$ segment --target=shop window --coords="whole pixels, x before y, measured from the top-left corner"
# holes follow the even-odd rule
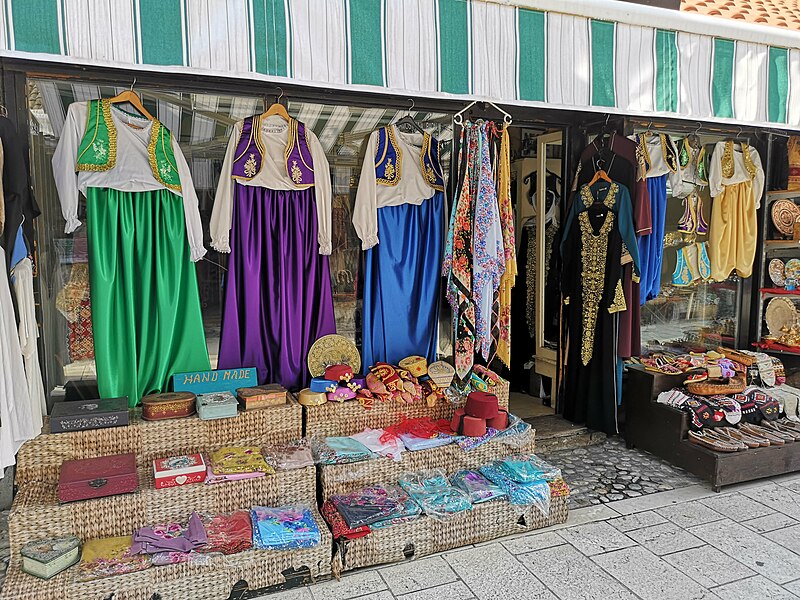
[[[42,334],[48,391],[70,379],[91,379],[95,378],[86,234],[84,226],[71,235],[64,234],[64,223],[52,173],[51,160],[63,128],[67,109],[72,102],[112,96],[122,90],[112,85],[32,78],[28,83],[33,186],[43,215],[36,221],[38,273],[42,303]],[[173,92],[137,88],[146,108],[172,132],[188,161],[199,200],[207,256],[196,264],[206,339],[212,367],[216,367],[227,256],[210,249],[209,222],[224,155],[234,122],[264,109],[262,97]],[[337,332],[360,343],[359,270],[362,248],[352,225],[353,206],[367,138],[374,129],[388,124],[409,113],[403,109],[364,107],[289,101],[287,112],[307,125],[318,137],[329,159],[333,187],[332,232],[333,252],[330,259]],[[411,115],[430,133],[445,143],[453,137],[450,114],[412,111]],[[442,159],[444,173],[449,171],[450,143],[443,144]],[[448,345],[449,319],[441,328],[444,343]]]

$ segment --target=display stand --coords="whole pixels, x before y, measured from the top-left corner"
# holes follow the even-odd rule
[[[316,471],[314,467],[285,471],[255,479],[226,482],[212,485],[196,484],[161,490],[154,489],[151,459],[186,452],[208,452],[223,445],[267,445],[301,438],[302,411],[293,399],[285,407],[242,413],[234,418],[202,422],[197,417],[168,421],[145,422],[136,414],[128,427],[59,434],[43,434],[25,445],[18,455],[18,471],[23,479],[9,515],[11,558],[1,600],[40,600],[45,597],[62,600],[102,600],[113,596],[115,600],[161,598],[165,600],[216,600],[227,596],[235,585],[253,590],[296,586],[330,574],[331,534],[316,509]],[[194,511],[218,514],[247,509],[255,505],[279,506],[299,503],[311,507],[321,533],[321,543],[314,548],[285,551],[251,550],[227,556],[211,556],[203,562],[154,567],[140,572],[87,582],[77,582],[77,568],[70,568],[47,582],[22,573],[19,550],[26,542],[51,536],[76,535],[80,540],[131,534],[137,527],[164,521],[183,521]],[[58,474],[62,460],[133,451],[138,455],[140,490],[134,493],[63,504],[57,501]]]
[[[800,470],[800,442],[787,443],[783,446],[773,446],[732,453],[716,452],[688,441],[689,417],[685,411],[656,402],[659,393],[680,386],[685,376],[673,376],[650,373],[640,367],[628,368],[627,380],[623,393],[627,417],[626,426],[626,443],[629,448],[635,447],[649,452],[710,482],[714,491],[719,492],[722,486],[793,472]]]

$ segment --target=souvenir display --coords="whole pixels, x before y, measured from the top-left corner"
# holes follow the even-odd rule
[[[371,524],[388,518],[403,509],[406,498],[408,494],[396,486],[373,485],[347,494],[331,496],[331,501],[343,517],[350,528],[358,527]]]
[[[313,344],[308,352],[307,359],[308,369],[312,377],[323,377],[328,366],[337,365],[347,365],[351,367],[354,373],[359,373],[362,364],[361,357],[354,343],[341,335],[328,335],[319,338]]]
[[[206,477],[207,466],[201,454],[192,454],[159,459],[153,461],[154,480],[156,489],[162,489],[194,483],[202,483]]]
[[[312,448],[315,460],[319,464],[344,464],[358,462],[374,458],[376,455],[359,441],[351,437],[328,437],[323,440],[312,440]]]
[[[330,500],[326,500],[322,505],[320,512],[325,519],[331,529],[335,541],[344,540],[352,540],[361,538],[371,533],[370,527],[366,525],[350,528],[336,507]]]
[[[771,280],[776,287],[784,287],[786,278],[785,273],[785,263],[780,259],[771,259],[768,268],[768,273]]]
[[[352,222],[364,250],[364,274],[362,324],[362,347],[364,364],[369,365],[384,362],[395,364],[408,355],[422,355],[429,361],[435,360],[438,329],[440,270],[443,242],[445,201],[444,174],[440,164],[439,141],[426,132],[403,132],[393,124],[372,132],[368,139],[356,195]],[[398,319],[405,324],[401,329],[394,326]]]
[[[765,320],[769,333],[774,336],[779,336],[785,329],[789,329],[798,324],[798,314],[795,305],[790,298],[778,297],[770,299],[765,312]]]
[[[129,424],[129,417],[128,398],[118,398],[100,399],[87,402],[55,402],[50,417],[50,431],[54,433],[124,426]]]
[[[226,555],[233,554],[247,550],[252,547],[252,523],[249,510],[241,510],[230,514],[210,516],[204,514],[200,517],[206,533],[207,543],[196,549],[197,552],[206,553],[214,553],[218,552]]]
[[[345,364],[338,364],[326,367],[324,375],[325,379],[339,383],[343,382],[346,383],[350,381],[354,376],[353,368],[349,365]]]
[[[266,462],[275,469],[286,470],[303,468],[314,465],[313,455],[309,444],[305,438],[296,441],[281,445],[271,446],[264,449],[263,454]]]
[[[297,397],[300,404],[304,406],[318,406],[327,403],[327,394],[324,392],[312,392],[309,388],[305,388],[298,393]]]
[[[399,361],[398,365],[399,367],[408,371],[415,377],[420,377],[428,374],[428,365],[425,357],[419,356],[409,356]]]
[[[388,457],[396,461],[402,460],[402,453],[405,449],[400,438],[391,433],[386,432],[382,429],[372,429],[366,428],[363,432],[349,436],[353,439],[361,443],[371,451],[379,455]]]
[[[784,272],[785,278],[788,279],[800,280],[800,259],[792,258],[787,261],[785,265]]]
[[[64,461],[61,466],[58,487],[58,497],[60,502],[68,502],[134,492],[139,488],[138,472],[136,465],[136,457],[133,453],[86,459]]]
[[[198,514],[193,512],[186,524],[175,522],[158,524],[139,528],[134,532],[130,552],[134,554],[154,554],[162,552],[189,552],[200,548],[207,543],[207,536],[201,520]]]
[[[237,393],[241,407],[244,411],[263,409],[286,404],[287,400],[287,390],[278,384],[268,384],[262,386],[243,388],[238,388]]]
[[[779,233],[792,238],[795,223],[800,217],[800,209],[794,201],[787,199],[779,199],[772,203],[771,214],[772,222]]]
[[[26,544],[21,548],[20,553],[22,557],[22,570],[31,575],[47,580],[78,562],[80,558],[80,540],[72,535],[67,537],[52,538],[33,541]]]
[[[195,394],[188,392],[168,392],[165,393],[149,395],[142,398],[142,417],[147,420],[153,420],[172,419],[186,417],[195,414],[196,406],[196,398]]]
[[[94,539],[84,542],[79,570],[78,579],[82,581],[86,581],[135,572],[150,568],[152,564],[150,557],[146,555],[133,553],[131,549],[133,540],[131,536],[123,536],[108,538]]]
[[[255,548],[262,549],[284,550],[313,547],[319,544],[321,540],[319,528],[311,512],[307,507],[293,506],[274,508],[256,506],[251,511],[251,515],[253,534],[253,544]]]
[[[257,370],[253,367],[241,367],[232,369],[221,369],[179,373],[173,375],[173,389],[177,392],[190,392],[196,395],[206,394],[214,392],[235,392],[238,388],[254,387],[258,385]]]
[[[274,382],[292,390],[308,387],[309,377],[303,365],[314,341],[336,331],[329,263],[331,251],[331,212],[332,194],[329,164],[323,147],[312,130],[290,116],[283,106],[276,104],[263,114],[250,116],[236,123],[232,128],[211,215],[211,246],[219,252],[230,253],[224,293],[225,297],[219,351],[219,368],[250,366],[255,362],[259,383]]]
[[[507,475],[505,470],[500,468],[501,460],[480,468],[480,473],[497,485],[505,492],[512,504],[528,506],[534,506],[543,514],[549,514],[551,495],[550,487],[544,479],[538,479],[525,482],[517,481]]]
[[[71,103],[52,162],[54,179],[66,224],[65,233],[71,234],[82,224],[78,219],[79,195],[86,197],[91,306],[96,368],[100,397],[127,397],[132,408],[144,395],[165,391],[173,373],[210,368],[194,263],[206,255],[198,202],[187,162],[171,132],[156,119],[123,111],[112,98]],[[141,252],[127,252],[122,249],[136,247]]]
[[[215,475],[231,475],[247,473],[259,473],[274,474],[274,469],[268,465],[261,453],[260,447],[249,447],[227,446],[211,452],[209,457],[212,470]]]
[[[442,389],[449,387],[453,380],[455,374],[455,370],[453,366],[446,362],[438,361],[428,365],[428,374],[435,383]]]
[[[313,377],[310,382],[308,390],[315,393],[331,392],[336,390],[339,386],[339,381],[328,379],[324,377]]]
[[[479,472],[472,470],[461,470],[451,476],[451,480],[454,486],[460,489],[467,494],[472,504],[477,504],[505,497],[506,493],[498,486],[490,481]]]
[[[229,391],[202,394],[197,397],[197,411],[200,419],[209,420],[236,417],[238,414],[238,402],[235,396]]]

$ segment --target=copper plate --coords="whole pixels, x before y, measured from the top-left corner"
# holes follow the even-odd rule
[[[353,369],[354,373],[359,373],[361,368],[361,357],[354,343],[340,335],[332,334],[320,338],[314,343],[309,351],[307,361],[310,374],[314,377],[320,377],[324,375],[325,370],[328,366],[340,364],[347,364]]]
[[[800,208],[792,200],[786,199],[779,199],[774,202],[772,206],[771,213],[773,224],[780,233],[786,236],[792,236],[795,222],[800,218]]]

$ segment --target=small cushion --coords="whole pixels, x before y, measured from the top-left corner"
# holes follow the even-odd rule
[[[496,395],[486,392],[471,392],[468,396],[465,408],[466,413],[470,416],[485,419],[491,419],[497,416],[499,408],[498,400]]]

